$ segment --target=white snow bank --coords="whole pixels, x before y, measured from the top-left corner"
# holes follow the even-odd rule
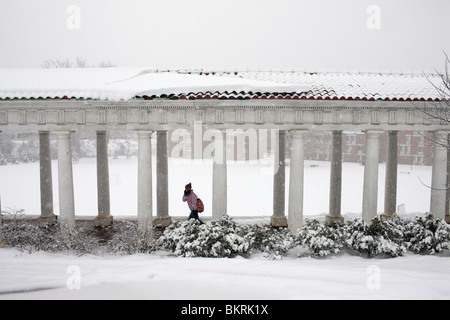
[[[137,299],[238,300],[242,299],[263,300],[316,299],[447,299],[450,295],[450,258],[438,256],[425,256],[409,254],[393,259],[367,259],[356,256],[345,255],[324,259],[286,257],[279,261],[273,261],[257,256],[248,259],[240,258],[176,258],[163,253],[126,256],[86,256],[78,257],[61,254],[39,253],[29,254],[20,252],[14,249],[0,249],[0,300],[7,299]]]

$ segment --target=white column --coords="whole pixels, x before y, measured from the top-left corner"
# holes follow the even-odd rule
[[[39,219],[44,222],[57,220],[53,210],[53,198],[52,175],[52,170],[50,148],[50,132],[46,131],[39,131],[39,153],[40,175],[40,191],[41,209],[41,213]]]
[[[446,193],[447,185],[446,187],[447,171],[447,156],[448,136],[448,132],[444,131],[434,131],[433,158],[432,172],[431,193],[430,213],[437,218],[445,219]]]
[[[446,181],[447,181],[446,200],[445,217],[445,221],[450,224],[450,147],[448,148],[447,149],[447,175]],[[450,144],[450,135],[449,137],[449,146]]]
[[[285,140],[286,132],[281,130],[278,133],[278,138],[272,145],[275,154],[274,167],[273,195],[273,214],[271,218],[271,225],[275,227],[287,227],[287,218],[285,214]]]
[[[68,236],[75,226],[75,214],[74,191],[73,181],[72,162],[70,131],[64,131],[62,132],[56,132],[58,151],[58,178],[60,218],[59,219],[61,226],[61,232],[63,236]]]
[[[397,151],[398,131],[389,131],[388,134],[387,153],[386,166],[385,185],[384,208],[384,213],[380,216],[384,220],[392,216],[396,212],[397,186]]]
[[[295,235],[297,231],[303,224],[303,193],[304,171],[304,136],[306,132],[305,130],[294,130],[290,131],[291,139],[290,176],[289,189],[288,225],[288,227]]]
[[[169,206],[168,183],[168,150],[167,131],[157,131],[157,147],[156,145],[157,151],[156,166],[157,178],[156,176],[157,209],[156,218],[154,222],[154,226],[165,227],[170,226],[171,220],[169,213]]]
[[[215,130],[214,134],[214,150],[215,154],[213,162],[213,175],[212,218],[215,219],[220,219],[223,215],[227,214],[227,176],[226,153],[226,130]]]
[[[329,209],[329,213],[326,217],[326,221],[328,224],[334,221],[337,222],[343,222],[344,220],[341,214],[341,200],[342,178],[342,131],[332,131],[332,145],[330,173],[330,190]]]
[[[110,213],[110,196],[109,175],[108,152],[108,139],[106,131],[97,131],[96,135],[97,139],[97,188],[98,210],[98,214],[95,220],[96,226],[103,227],[109,226],[113,224],[113,218]]]
[[[1,212],[1,197],[0,199],[0,248],[7,246],[8,244],[6,240],[3,235],[2,231],[3,223]]]
[[[377,205],[378,183],[378,173],[379,151],[379,137],[383,131],[375,130],[368,130],[365,132],[366,136],[366,153],[364,173],[363,199],[362,212],[363,220],[370,225],[372,219],[377,216]]]
[[[8,244],[2,233],[3,222],[1,212],[1,193],[0,196],[0,248],[3,247],[4,247]],[[1,130],[0,133],[1,135]]]
[[[151,241],[152,237],[152,171],[151,138],[152,131],[138,131],[138,232],[141,239],[145,242]]]

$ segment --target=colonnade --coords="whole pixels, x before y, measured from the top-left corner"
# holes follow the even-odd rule
[[[448,131],[434,131],[433,144],[433,156],[430,211],[435,217],[444,219],[450,224],[449,204],[450,200],[448,186],[450,181],[447,169],[448,165]],[[289,131],[291,138],[291,159],[289,195],[288,227],[294,232],[303,224],[303,182],[304,138],[306,131],[302,130]],[[362,208],[362,218],[367,223],[377,216],[379,156],[379,138],[383,131],[379,130],[366,130],[366,148],[364,174]],[[342,166],[342,131],[333,131],[330,173],[330,186],[329,213],[326,217],[326,222],[337,221],[343,221],[341,210]],[[396,212],[397,176],[397,141],[398,131],[388,131],[388,153],[386,163],[385,198],[384,212],[380,215],[382,220],[390,217]],[[280,220],[279,213],[274,213],[272,222]]]
[[[305,136],[308,130],[279,131],[273,183],[273,214],[270,221],[273,226],[287,226],[294,232],[303,225],[304,158]],[[169,213],[167,131],[156,131],[157,150],[156,165],[158,174],[156,179],[157,191],[157,211],[154,221],[152,215],[153,208],[152,189],[152,153],[151,136],[154,131],[137,131],[138,143],[138,197],[138,231],[143,234],[148,234],[153,225],[167,226],[172,222]],[[75,224],[75,209],[70,136],[70,131],[56,131],[58,154],[58,180],[61,230],[63,234],[70,233]],[[436,217],[449,219],[448,213],[447,178],[447,151],[446,145],[440,142],[447,141],[448,131],[435,131],[430,208],[431,213]],[[379,130],[366,130],[366,156],[364,174],[362,208],[362,217],[368,224],[377,214],[379,143],[379,138],[383,131]],[[217,219],[227,213],[227,175],[226,152],[226,130],[217,130],[214,141],[215,154],[213,163],[212,202],[212,218]],[[114,222],[110,210],[110,201],[107,144],[108,144],[107,131],[97,131],[97,166],[98,214],[95,220],[96,226],[109,226]],[[342,131],[332,131],[332,150],[331,155],[329,213],[326,218],[327,222],[344,220],[341,213],[342,163]],[[50,152],[50,133],[42,130],[39,134],[40,148],[40,166],[41,220],[48,221],[56,218],[53,211],[52,178]],[[397,131],[389,131],[388,138],[385,190],[385,206],[381,218],[386,219],[396,212],[397,172]],[[285,208],[285,147],[288,134],[290,138],[290,176],[288,189],[289,197],[288,212],[286,217]]]
[[[168,210],[168,174],[167,131],[157,131],[157,138],[157,186],[157,215],[154,222],[152,215],[153,210],[152,191],[152,153],[151,136],[154,131],[138,131],[138,185],[138,216],[138,232],[143,235],[150,235],[152,225],[168,226],[171,222]],[[59,218],[62,234],[69,234],[75,226],[75,208],[70,131],[56,131],[56,135],[58,154],[58,181],[60,213]],[[108,158],[108,140],[106,131],[96,131],[97,149],[97,191],[98,213],[95,219],[95,225],[101,227],[109,226],[114,222],[110,209],[109,171]],[[50,152],[50,133],[46,131],[39,131],[40,149],[40,182],[41,214],[39,218],[44,221],[51,221],[56,219],[53,209],[53,199],[52,176]]]

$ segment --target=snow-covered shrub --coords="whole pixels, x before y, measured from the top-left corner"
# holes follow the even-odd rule
[[[138,232],[137,223],[134,221],[124,221],[124,223],[114,223],[114,226],[108,227],[113,229],[112,235],[110,239],[104,239],[107,249],[106,251],[109,253],[124,255],[137,253],[138,251],[142,252],[144,250],[139,250]]]
[[[345,242],[345,246],[350,249],[356,250],[361,253],[366,254],[370,257],[381,255],[393,257],[401,256],[406,252],[406,248],[403,243],[404,236],[402,224],[401,224],[400,220],[389,219],[384,222],[378,218],[374,218],[369,226],[363,219],[359,218],[348,222],[344,226],[346,237]]]
[[[77,255],[94,254],[98,255],[107,254],[132,254],[140,252],[151,252],[155,249],[151,243],[143,246],[139,239],[137,229],[137,222],[133,221],[128,221],[121,223],[115,223],[111,227],[99,228],[93,227],[91,222],[79,221],[68,235],[62,237],[60,223],[56,221],[49,223],[41,223],[25,218],[22,210],[7,211],[11,218],[8,222],[3,224],[2,233],[7,242],[9,247],[14,247],[20,250],[30,252],[44,251],[49,252],[65,252]]]
[[[312,255],[317,257],[321,257],[341,252],[344,246],[343,242],[344,234],[344,229],[342,224],[335,222],[329,225],[322,223],[315,219],[306,219],[306,222],[304,226],[297,231],[297,241],[298,245],[308,248]]]
[[[78,255],[91,254],[98,254],[103,252],[98,244],[98,239],[91,235],[93,228],[83,227],[76,227],[71,234],[63,238],[61,235],[59,223],[55,223],[33,224],[24,222],[22,223],[8,223],[3,225],[3,233],[7,241],[9,246],[14,247],[20,250],[29,252],[30,253],[40,251],[53,252],[57,252],[61,251],[68,252]]]
[[[406,223],[405,230],[405,244],[407,245],[408,249],[415,253],[424,254],[426,253],[430,254],[434,254],[450,248],[450,226],[442,219],[435,218],[430,214],[428,214],[424,217],[416,217],[415,220]]]
[[[178,221],[167,227],[163,234],[157,241],[157,247],[170,250],[176,255],[187,257],[231,257],[240,254],[245,254],[249,251],[249,246],[242,235],[238,226],[229,216],[226,215],[220,219],[204,224],[200,224],[200,222],[194,219],[186,221]]]
[[[247,225],[242,227],[244,232],[244,240],[248,243],[251,253],[263,252],[265,258],[278,260],[282,258],[282,255],[286,253],[295,246],[295,238],[288,228],[275,228],[258,224],[254,224],[252,225]]]
[[[0,165],[7,165],[7,161],[5,156],[0,152]]]

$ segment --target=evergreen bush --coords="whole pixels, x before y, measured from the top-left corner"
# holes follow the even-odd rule
[[[346,251],[351,254],[357,254],[369,257],[395,257],[403,255],[408,251],[418,254],[436,254],[450,249],[450,227],[444,220],[436,218],[429,214],[424,217],[417,217],[413,220],[403,219],[395,216],[385,221],[375,218],[368,224],[361,218],[350,220],[345,223],[334,223],[327,225],[315,219],[306,219],[305,225],[299,229],[295,236],[286,228],[277,228],[256,224],[238,224],[229,216],[203,224],[196,220],[174,222],[166,228],[155,244],[140,245],[136,221],[126,221],[107,228],[93,228],[92,225],[77,223],[72,234],[65,238],[61,237],[60,226],[58,222],[42,224],[30,223],[25,217],[23,210],[8,209],[2,212],[10,217],[9,221],[3,224],[2,233],[9,245],[28,252],[41,251],[55,252],[62,251],[79,255],[88,254],[131,254],[143,252],[151,252],[156,249],[168,250],[177,256],[190,257],[233,257],[237,255],[247,256],[253,254],[262,253],[263,257],[270,259],[280,259],[292,249],[303,249],[298,256],[324,257]]]
[[[248,225],[242,226],[245,235],[244,238],[250,248],[249,253],[255,253],[262,252],[264,257],[268,259],[278,260],[295,246],[295,238],[287,228],[275,228],[258,224],[254,224],[252,225]]]
[[[450,226],[444,220],[435,218],[430,214],[428,214],[424,217],[417,217],[412,221],[405,223],[405,243],[408,249],[409,250],[415,253],[422,254],[433,254],[441,252],[445,249],[450,250]]]
[[[349,249],[358,251],[359,253],[366,254],[370,257],[381,255],[385,255],[391,257],[395,257],[403,255],[406,251],[406,248],[403,244],[403,227],[400,221],[396,221],[388,219],[387,221],[382,221],[378,218],[373,218],[371,224],[365,223],[364,219],[359,218],[349,222],[344,226],[346,239],[345,239],[344,244]]]
[[[307,248],[314,257],[323,257],[332,254],[338,254],[344,247],[345,231],[341,223],[335,222],[329,225],[322,223],[315,219],[306,219],[306,222],[304,226],[297,231],[297,244]]]
[[[225,215],[224,217],[206,224],[200,224],[200,222],[194,219],[186,221],[179,221],[172,224],[167,228],[157,242],[157,247],[170,250],[176,255],[186,257],[231,257],[240,254],[246,254],[249,249],[248,243],[244,239],[238,226],[229,216]]]

